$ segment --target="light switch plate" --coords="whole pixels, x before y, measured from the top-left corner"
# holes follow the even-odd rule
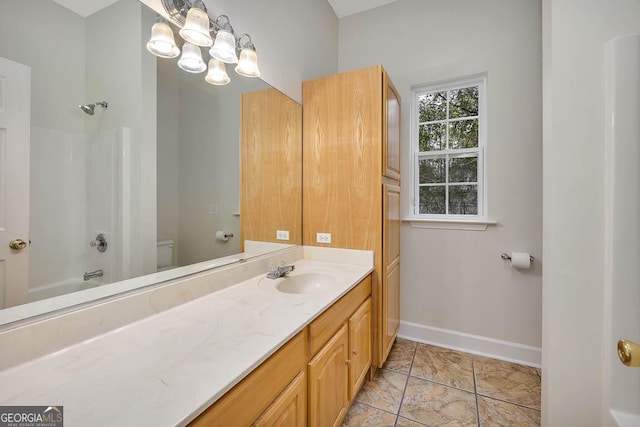
[[[331,233],[317,233],[317,243],[321,243],[330,244],[331,242]]]
[[[284,240],[288,241],[289,239],[289,231],[287,230],[277,230],[276,235],[276,239],[279,240]]]

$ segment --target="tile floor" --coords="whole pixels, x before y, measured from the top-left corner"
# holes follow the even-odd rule
[[[534,368],[418,343],[398,338],[383,369],[378,369],[375,380],[365,383],[345,419],[343,426],[353,427],[368,426],[383,427],[492,426],[540,426],[541,370]]]

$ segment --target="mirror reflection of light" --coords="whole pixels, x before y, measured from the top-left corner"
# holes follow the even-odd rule
[[[182,55],[178,62],[178,66],[183,70],[187,72],[194,73],[200,73],[205,71],[207,67],[202,58],[200,48],[188,42],[183,45]]]
[[[209,70],[205,79],[209,83],[213,85],[225,85],[230,82],[230,78],[226,71],[225,64],[218,60],[214,59],[210,59],[209,64]]]

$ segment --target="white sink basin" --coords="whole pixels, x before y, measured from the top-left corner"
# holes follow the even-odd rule
[[[330,275],[321,273],[302,273],[297,275],[286,276],[278,280],[274,287],[280,292],[296,294],[301,294],[322,292],[331,289],[336,282],[334,277]]]

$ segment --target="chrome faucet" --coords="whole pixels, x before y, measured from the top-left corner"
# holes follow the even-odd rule
[[[295,265],[287,265],[289,266],[283,265],[285,266],[270,266],[267,274],[267,278],[272,279],[274,279],[279,278],[284,276],[295,269]]]
[[[103,275],[103,270],[101,269],[99,269],[92,272],[85,272],[83,276],[85,282],[93,278],[102,277]]]
[[[96,237],[96,239],[89,242],[90,247],[95,248],[100,252],[105,252],[107,249],[108,244],[106,238],[106,237],[103,233],[99,233]]]

